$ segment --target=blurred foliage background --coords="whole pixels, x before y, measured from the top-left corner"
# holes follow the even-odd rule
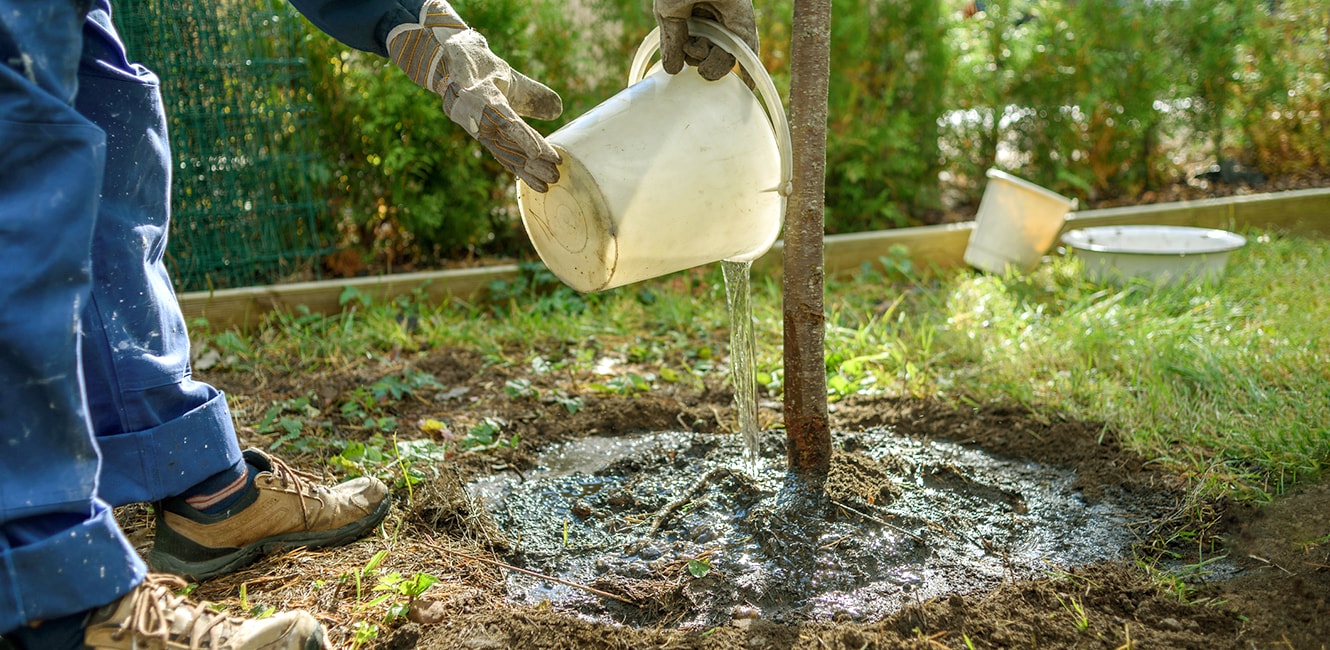
[[[827,230],[839,233],[936,223],[977,204],[988,167],[997,167],[1084,201],[1131,197],[1208,172],[1288,176],[1330,170],[1330,7],[1322,0],[1011,0],[982,2],[980,12],[968,17],[961,0],[838,0],[834,8],[827,153]],[[480,258],[532,258],[517,212],[512,178],[442,113],[436,96],[418,88],[382,57],[351,50],[319,32],[281,0],[222,0],[198,4],[143,0],[116,8],[132,54],[162,75],[179,168],[176,190],[173,264],[182,290],[469,263]],[[632,53],[653,24],[649,0],[458,0],[457,9],[513,67],[557,89],[565,103],[561,119],[533,126],[547,134],[622,89]],[[790,0],[757,2],[763,59],[782,91],[788,91]],[[200,255],[248,240],[277,241],[276,263],[246,262],[240,254],[197,269]],[[227,123],[224,135],[205,139],[225,147],[252,146],[259,153],[211,152],[196,134]],[[270,180],[232,182],[232,168],[241,168]],[[181,250],[180,241],[202,231],[214,237]],[[254,226],[255,213],[276,219],[278,226]],[[219,201],[216,188],[229,188],[240,195]],[[254,119],[250,125],[228,122],[238,114]]]

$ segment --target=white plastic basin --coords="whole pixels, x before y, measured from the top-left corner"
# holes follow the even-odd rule
[[[1073,230],[1064,234],[1061,239],[1084,263],[1085,271],[1093,280],[1123,282],[1136,277],[1168,285],[1194,281],[1213,281],[1222,277],[1230,253],[1246,244],[1245,238],[1234,233],[1218,229],[1172,226],[1133,225],[1095,227]]]

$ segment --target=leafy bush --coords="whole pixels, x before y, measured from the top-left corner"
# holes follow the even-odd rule
[[[827,231],[846,232],[930,223],[943,206],[976,202],[984,187],[984,169],[998,166],[1070,196],[1101,199],[1136,194],[1176,180],[1217,158],[1241,159],[1270,174],[1328,166],[1327,8],[1314,0],[1256,0],[1066,3],[1049,0],[994,0],[970,20],[956,6],[925,0],[845,0],[835,6],[827,152]],[[516,212],[512,178],[443,114],[436,99],[379,57],[350,51],[309,28],[310,68],[326,161],[315,176],[326,182],[336,240],[384,259],[428,261],[477,255],[531,257]],[[654,25],[648,5],[640,0],[593,0],[573,5],[542,0],[482,0],[458,9],[514,67],[556,88],[566,103],[561,119],[533,125],[546,134],[620,90],[636,44]],[[783,92],[788,88],[791,0],[758,3],[763,60]]]
[[[1093,197],[1138,193],[1151,183],[1150,164],[1159,153],[1156,145],[1161,114],[1153,104],[1166,86],[1167,53],[1160,55],[1158,17],[1168,9],[1139,3],[1087,2],[1061,5],[1040,4],[1038,16],[1030,20],[1030,40],[1025,43],[1026,60],[1011,99],[1022,109],[1012,125],[1016,149],[1026,155],[1023,168],[1031,179],[1065,193]]]
[[[938,143],[938,120],[943,111],[950,59],[942,13],[936,0],[847,0],[836,5],[837,15],[847,19],[833,19],[827,155],[827,220],[829,232],[851,232],[909,225],[921,214],[940,206],[936,182],[942,163]]]
[[[1058,3],[1013,3],[1005,2],[984,3],[987,11],[954,29],[960,53],[952,103],[968,114],[950,124],[948,151],[956,154],[955,176],[969,180],[971,191],[982,191],[982,170],[994,166],[1010,168],[1028,179],[1070,195],[1097,197],[1136,192],[1159,181],[1160,129],[1164,114],[1156,109],[1156,99],[1168,96],[1169,50],[1158,47],[1169,6],[1114,2]],[[999,151],[1011,151],[1000,161]]]
[[[475,255],[499,256],[521,254],[527,249],[515,206],[514,179],[486,151],[443,113],[438,96],[416,86],[387,59],[349,49],[306,24],[313,93],[321,121],[326,166],[314,175],[327,184],[333,215],[332,224],[342,245],[356,247],[391,264],[394,259],[429,261]],[[583,43],[606,43],[603,33],[592,38],[564,6],[544,1],[488,0],[459,7],[469,24],[486,35],[492,49],[520,71],[557,89],[565,103],[564,117],[552,123],[531,122],[537,130],[548,133],[612,93],[626,73],[627,62],[621,38],[595,48]],[[589,27],[608,33],[627,32],[625,20],[596,21]],[[615,0],[603,0],[595,11],[613,14],[627,8]],[[609,58],[623,61],[624,75],[609,75],[613,67],[599,63]]]
[[[1266,174],[1291,173],[1330,167],[1330,7],[1320,0],[1281,0],[1278,12],[1259,15],[1258,27],[1240,50],[1234,86],[1236,118],[1252,162]]]

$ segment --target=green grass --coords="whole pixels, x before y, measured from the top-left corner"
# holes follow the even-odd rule
[[[832,289],[835,327],[827,335],[832,357],[854,358],[888,351],[888,356],[849,370],[874,374],[882,391],[965,401],[1019,403],[1043,412],[1058,411],[1083,420],[1104,421],[1122,434],[1133,449],[1188,472],[1211,487],[1257,497],[1280,492],[1286,483],[1321,472],[1330,456],[1330,307],[1324,297],[1324,279],[1330,270],[1330,247],[1323,241],[1249,233],[1250,244],[1231,259],[1229,275],[1219,284],[1173,288],[1136,284],[1111,289],[1083,282],[1076,259],[1060,258],[1030,276],[1002,278],[965,271],[886,290],[863,277]],[[884,318],[864,317],[893,293],[906,298]]]
[[[827,367],[831,401],[856,393],[930,397],[962,404],[1019,403],[1043,414],[1058,413],[1111,426],[1131,448],[1192,477],[1206,491],[1260,499],[1278,493],[1294,481],[1319,475],[1330,459],[1330,309],[1325,287],[1330,273],[1330,245],[1321,240],[1251,232],[1248,246],[1235,254],[1222,283],[1172,288],[1135,284],[1119,288],[1085,283],[1074,258],[1058,258],[1028,276],[999,277],[966,270],[921,275],[895,251],[856,276],[827,285]],[[223,365],[240,371],[279,374],[352,365],[395,354],[426,354],[435,347],[463,347],[480,352],[489,363],[549,367],[588,367],[605,355],[658,369],[663,377],[717,373],[727,349],[728,319],[719,268],[692,272],[595,296],[578,296],[538,269],[528,268],[521,279],[491,287],[490,301],[436,305],[410,300],[374,305],[358,294],[343,296],[345,312],[332,318],[296,312],[272,317],[253,335],[195,329],[203,344],[219,351]],[[777,396],[781,387],[780,292],[776,279],[759,275],[753,283],[759,372],[768,393]]]

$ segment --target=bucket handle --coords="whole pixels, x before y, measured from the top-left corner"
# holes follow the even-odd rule
[[[689,34],[706,38],[736,57],[740,65],[752,78],[765,107],[775,135],[781,160],[781,177],[778,186],[767,191],[776,191],[783,197],[788,197],[792,192],[793,163],[791,135],[780,97],[768,72],[748,45],[718,23],[708,19],[690,18],[688,22]],[[660,38],[660,28],[656,27],[644,38],[631,64],[628,79],[630,86],[642,80],[648,71],[651,58],[659,48]]]

